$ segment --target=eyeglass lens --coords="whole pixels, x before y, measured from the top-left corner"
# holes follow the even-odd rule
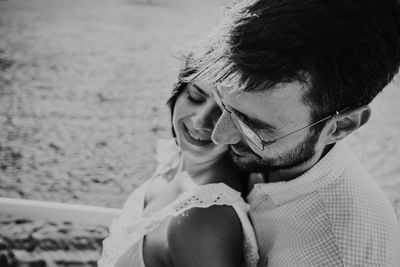
[[[221,93],[215,88],[214,87],[212,91],[213,93],[216,101],[220,108],[227,111],[230,115],[234,123],[253,144],[260,149],[264,149],[263,148],[262,142],[259,136],[249,127],[243,122],[237,114],[231,110],[227,108],[227,106],[223,103]]]

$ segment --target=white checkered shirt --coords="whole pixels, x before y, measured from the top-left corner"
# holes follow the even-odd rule
[[[399,224],[391,204],[379,187],[361,167],[348,149],[342,144],[336,144],[333,149],[312,168],[301,176],[291,181],[266,184],[255,184],[247,199],[252,207],[249,214],[254,226],[258,241],[261,259],[259,266],[278,267],[312,267],[363,266],[400,267],[400,233]]]

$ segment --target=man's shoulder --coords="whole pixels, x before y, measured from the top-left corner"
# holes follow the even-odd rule
[[[325,168],[317,169],[305,176],[303,182],[290,184],[264,185],[258,187],[258,195],[263,195],[251,208],[249,213],[255,227],[260,244],[267,244],[268,256],[272,263],[275,258],[274,247],[284,247],[288,248],[285,262],[298,263],[304,261],[304,266],[316,266],[311,264],[315,260],[330,258],[351,265],[361,261],[363,266],[372,263],[378,263],[382,259],[394,259],[400,249],[400,236],[397,218],[389,201],[381,189],[346,148],[340,147],[341,151],[323,163]],[[364,252],[370,250],[374,252],[367,256]],[[281,250],[278,255],[282,256],[286,250]],[[303,255],[304,257],[297,258],[292,255]],[[288,198],[285,194],[294,195]],[[374,248],[383,248],[378,251]]]

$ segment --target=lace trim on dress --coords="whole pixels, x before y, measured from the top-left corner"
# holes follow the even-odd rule
[[[206,208],[215,205],[228,205],[234,208],[242,224],[244,239],[243,247],[245,267],[256,267],[259,259],[257,243],[253,228],[247,215],[250,206],[243,200],[240,193],[223,183],[217,184],[209,184],[196,187],[184,193],[169,205],[158,211],[150,214],[145,217],[141,216],[143,206],[138,207],[144,200],[147,186],[144,186],[140,192],[136,191],[130,196],[125,204],[122,215],[111,223],[109,236],[103,242],[103,250],[101,259],[98,262],[98,267],[112,267],[124,253],[134,245],[141,241],[146,234],[156,228],[165,220],[170,217],[177,216],[189,209],[194,208]],[[179,166],[180,160],[180,149],[176,144],[174,139],[162,140],[158,140],[156,158],[158,165],[155,173],[150,180]],[[140,214],[133,214],[129,207],[135,207],[138,213],[140,209]]]
[[[233,207],[237,213],[242,224],[244,236],[244,259],[246,267],[256,267],[259,258],[258,254],[256,241],[253,229],[247,216],[249,205],[242,200],[240,193],[221,183],[220,183],[218,184],[209,184],[197,187],[183,194],[175,201],[163,209],[148,215],[138,220],[131,220],[127,219],[113,222],[110,228],[110,236],[103,244],[103,258],[99,263],[99,267],[104,266],[112,266],[124,252],[137,242],[143,238],[145,234],[157,228],[166,218],[179,215],[185,211],[192,208],[206,208],[215,205],[228,205]]]

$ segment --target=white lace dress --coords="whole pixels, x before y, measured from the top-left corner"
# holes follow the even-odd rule
[[[245,261],[243,266],[248,267],[256,267],[258,260],[258,254],[256,240],[254,232],[247,215],[249,206],[242,198],[239,192],[222,183],[198,186],[182,194],[174,201],[163,209],[143,217],[143,210],[147,188],[151,181],[179,164],[179,151],[173,140],[159,142],[157,152],[157,160],[159,164],[155,173],[152,178],[147,181],[130,195],[124,205],[121,216],[113,221],[110,227],[110,234],[103,242],[103,249],[101,257],[98,262],[98,267],[119,267],[126,266],[145,267],[143,259],[143,239],[146,233],[150,232],[156,228],[165,220],[171,217],[179,215],[191,208],[206,208],[215,205],[228,205],[233,207],[237,214],[242,224],[244,240],[243,248],[244,257]]]

